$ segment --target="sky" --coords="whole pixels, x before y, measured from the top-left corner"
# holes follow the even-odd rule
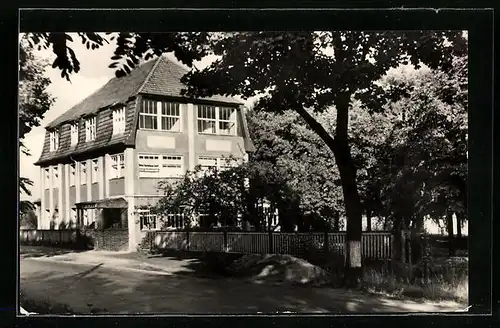
[[[52,107],[46,114],[39,127],[34,128],[30,133],[25,136],[25,145],[29,149],[31,156],[20,154],[20,176],[28,178],[34,182],[30,189],[32,193],[32,196],[21,195],[21,200],[35,200],[40,198],[40,168],[32,164],[39,159],[41,154],[45,132],[45,126],[53,120],[72,107],[97,90],[114,77],[114,69],[108,68],[116,43],[112,42],[103,46],[96,50],[87,50],[85,46],[79,41],[79,37],[73,35],[73,41],[70,46],[75,52],[80,62],[81,70],[77,73],[70,76],[71,82],[61,77],[59,68],[53,69],[50,64],[46,70],[45,75],[51,79],[51,83],[47,91],[56,99]],[[36,57],[47,60],[51,65],[55,57],[50,49],[35,52]],[[211,63],[216,57],[210,56],[199,62],[194,64],[200,69]],[[172,54],[165,54],[169,59],[178,62]],[[246,105],[253,100],[247,100]]]

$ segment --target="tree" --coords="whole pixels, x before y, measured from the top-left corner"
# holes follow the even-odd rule
[[[54,100],[47,91],[47,88],[51,82],[50,79],[44,76],[45,68],[47,64],[35,57],[33,50],[29,45],[27,36],[23,36],[20,41],[19,66],[19,96],[18,101],[19,129],[20,150],[26,155],[30,156],[29,150],[25,146],[23,142],[25,135],[31,131],[34,127],[38,127],[45,114],[50,108]],[[20,184],[20,192],[27,195],[31,195],[29,188],[34,183],[29,179],[24,177],[20,177],[19,186]],[[25,213],[34,208],[33,204],[28,201],[21,201],[20,212]]]
[[[450,71],[452,55],[466,52],[466,43],[461,32],[444,32],[416,31],[406,32],[392,31],[382,32],[335,31],[331,32],[299,32],[279,33],[275,32],[183,33],[158,34],[150,33],[120,33],[117,39],[118,45],[111,66],[116,68],[120,63],[124,66],[116,71],[118,76],[128,73],[141,57],[172,51],[180,61],[189,66],[206,55],[213,54],[219,58],[204,70],[193,70],[182,78],[188,85],[185,94],[190,96],[237,95],[248,98],[259,94],[263,96],[256,107],[276,111],[288,109],[296,111],[321,138],[332,152],[340,175],[347,217],[347,284],[358,285],[361,278],[361,203],[356,180],[357,172],[352,158],[351,147],[348,136],[349,114],[353,98],[358,98],[367,109],[374,110],[380,109],[379,87],[375,84],[389,69],[408,62],[417,67],[422,62],[432,68],[441,68],[446,71]],[[64,50],[58,52],[58,59],[54,64],[62,69],[63,74],[74,67],[68,59],[66,37],[58,35],[57,43],[49,39],[55,35],[48,33],[41,37],[46,42]],[[329,133],[325,128],[307,109],[311,109],[315,112],[321,112],[333,105],[336,107],[336,125],[334,133]],[[70,57],[75,58],[74,52],[69,51]]]

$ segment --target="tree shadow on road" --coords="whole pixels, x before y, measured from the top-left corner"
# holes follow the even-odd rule
[[[21,287],[30,299],[41,298],[41,301],[64,304],[77,313],[122,314],[177,314],[181,313],[196,314],[208,314],[219,313],[230,314],[283,313],[287,312],[298,313],[362,313],[413,312],[425,309],[438,312],[447,310],[446,305],[437,305],[432,307],[414,302],[367,295],[351,291],[329,288],[301,288],[285,286],[259,285],[232,279],[205,279],[185,274],[163,275],[148,274],[106,267],[106,264],[96,267],[90,272],[87,267],[72,266],[73,269],[64,269],[72,265],[61,264],[57,266],[45,262],[43,269],[26,276],[21,283]]]
[[[20,258],[22,259],[26,258],[43,257],[50,257],[54,256],[67,254],[72,253],[79,253],[87,250],[76,250],[67,248],[57,247],[38,246],[34,246],[20,245]]]

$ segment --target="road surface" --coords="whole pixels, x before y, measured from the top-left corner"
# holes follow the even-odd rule
[[[201,278],[187,275],[150,273],[113,267],[105,263],[91,264],[57,261],[35,258],[23,258],[20,264],[21,290],[29,299],[66,305],[78,313],[90,313],[92,308],[97,309],[102,313],[119,314],[154,313],[170,313],[174,314],[187,313],[197,314],[208,313],[272,313],[289,311],[299,313],[369,313],[392,312],[438,312],[459,310],[460,306],[452,302],[437,304],[397,300],[338,289],[314,287],[257,285],[239,280]]]

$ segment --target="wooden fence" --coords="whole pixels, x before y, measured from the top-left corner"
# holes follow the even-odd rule
[[[345,233],[286,233],[232,232],[207,232],[151,231],[145,234],[141,246],[144,249],[202,251],[245,253],[264,254],[264,253],[285,254],[300,256],[311,250],[322,252],[334,252],[345,256]],[[392,254],[393,238],[390,232],[367,232],[362,234],[362,258],[367,259],[390,259]]]

